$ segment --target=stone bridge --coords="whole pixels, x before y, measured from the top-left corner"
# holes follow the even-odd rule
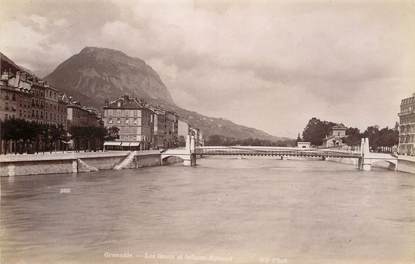
[[[383,161],[389,163],[390,168],[392,168],[396,170],[398,169],[398,158],[397,154],[396,156],[391,154],[383,153],[378,153],[370,152],[369,149],[369,139],[367,138],[362,138],[361,145],[361,151],[358,165],[360,170],[361,169],[366,171],[370,171],[373,164]]]
[[[187,136],[186,140],[186,144],[185,148],[169,149],[163,152],[161,152],[161,164],[165,164],[168,158],[173,157],[182,159],[185,166],[195,166],[196,164],[196,158],[195,141],[194,137]]]

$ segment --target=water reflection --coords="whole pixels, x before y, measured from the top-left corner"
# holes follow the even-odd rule
[[[17,177],[12,182],[7,178],[1,178],[1,235],[2,263],[154,263],[272,263],[335,263],[340,261],[366,263],[391,263],[395,262],[410,263],[414,260],[415,237],[414,202],[415,179],[412,175],[382,170],[367,172],[356,171],[353,166],[321,161],[240,160],[213,160],[198,160],[199,166],[192,168],[177,166],[146,168],[136,170],[106,171],[95,173]]]

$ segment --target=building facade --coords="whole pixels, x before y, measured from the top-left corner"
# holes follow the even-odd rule
[[[165,135],[167,144],[166,148],[178,146],[177,145],[178,139],[178,121],[179,119],[177,114],[173,112],[169,111],[166,111],[165,118]]]
[[[179,119],[178,122],[178,135],[179,137],[184,136],[182,137],[186,138],[188,134],[189,136],[190,127],[188,123],[186,121]]]
[[[168,144],[166,136],[166,113],[164,110],[157,108],[151,108],[154,114],[154,126],[152,143],[155,148],[167,148]]]
[[[342,141],[343,138],[346,137],[346,132],[347,128],[342,124],[340,124],[332,127],[330,135],[323,139],[323,146],[328,148],[333,147],[340,147],[344,145]]]
[[[44,100],[44,123],[49,124],[55,124],[62,125],[66,130],[67,126],[67,104],[62,100],[62,96],[58,90],[48,85],[47,83],[43,85],[45,95]]]
[[[17,71],[15,75],[9,72],[5,72],[1,75],[0,84],[0,120],[5,120],[10,118],[21,119],[31,122],[35,122],[40,124],[59,125],[66,127],[66,104],[59,100],[60,94],[56,89],[51,87],[46,83],[24,73]]]
[[[21,82],[14,77],[9,79],[9,77],[7,74],[3,74],[0,81],[0,120],[5,120],[11,118],[18,118],[28,120],[32,120],[31,115],[31,99],[32,95],[29,83]]]
[[[187,122],[183,120],[179,120],[178,123],[178,133],[179,141],[182,142],[182,146],[183,144],[183,142],[187,137],[189,135],[194,137],[196,147],[197,146],[204,146],[204,140],[202,132],[200,129],[190,126]]]
[[[152,143],[154,128],[154,113],[137,99],[126,95],[104,105],[104,113],[103,120],[105,128],[117,127],[119,130],[119,137],[116,141],[124,142],[131,145],[131,143],[139,143],[140,149],[149,149]],[[106,142],[107,146],[110,143]]]
[[[80,105],[80,103],[76,102],[71,102],[66,106],[67,112],[67,126],[69,130],[72,127],[82,127],[95,126],[93,127],[99,126],[99,118],[97,112],[92,109],[89,109]]]
[[[400,120],[399,133],[399,144],[398,151],[400,155],[415,155],[415,92],[411,97],[403,99],[400,106],[400,111],[398,114]]]
[[[297,148],[303,148],[307,149],[311,148],[311,142],[306,142],[301,141],[297,142]]]

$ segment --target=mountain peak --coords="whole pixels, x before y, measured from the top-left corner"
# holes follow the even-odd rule
[[[96,107],[101,107],[104,103],[105,99],[116,98],[125,94],[129,94],[133,96],[140,97],[150,102],[155,101],[160,101],[170,105],[174,105],[171,95],[157,73],[141,59],[131,57],[120,51],[112,49],[96,47],[85,47],[77,54],[71,57],[59,65],[52,73],[44,78],[53,85],[60,88],[64,92],[77,98],[84,104],[89,104]]]
[[[88,46],[84,48],[76,55],[80,56],[84,56],[93,58],[99,61],[108,61],[120,63],[131,64],[129,65],[137,64],[141,66],[143,66],[147,64],[142,60],[138,58],[131,57],[126,54],[123,52],[118,50],[107,48]]]
[[[113,49],[107,48],[90,46],[86,46],[78,53],[81,54],[86,54],[101,53],[112,54],[126,57],[130,57],[128,55],[121,51]]]

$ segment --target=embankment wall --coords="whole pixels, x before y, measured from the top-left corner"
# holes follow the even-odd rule
[[[6,155],[0,156],[0,176],[16,176],[25,175],[48,174],[70,173],[87,172],[91,171],[112,169],[126,158],[130,152],[126,151],[114,152],[97,152],[53,153],[38,154],[22,155]],[[126,168],[138,168],[150,166],[159,166],[161,163],[161,156],[158,151],[138,152],[132,161]]]

